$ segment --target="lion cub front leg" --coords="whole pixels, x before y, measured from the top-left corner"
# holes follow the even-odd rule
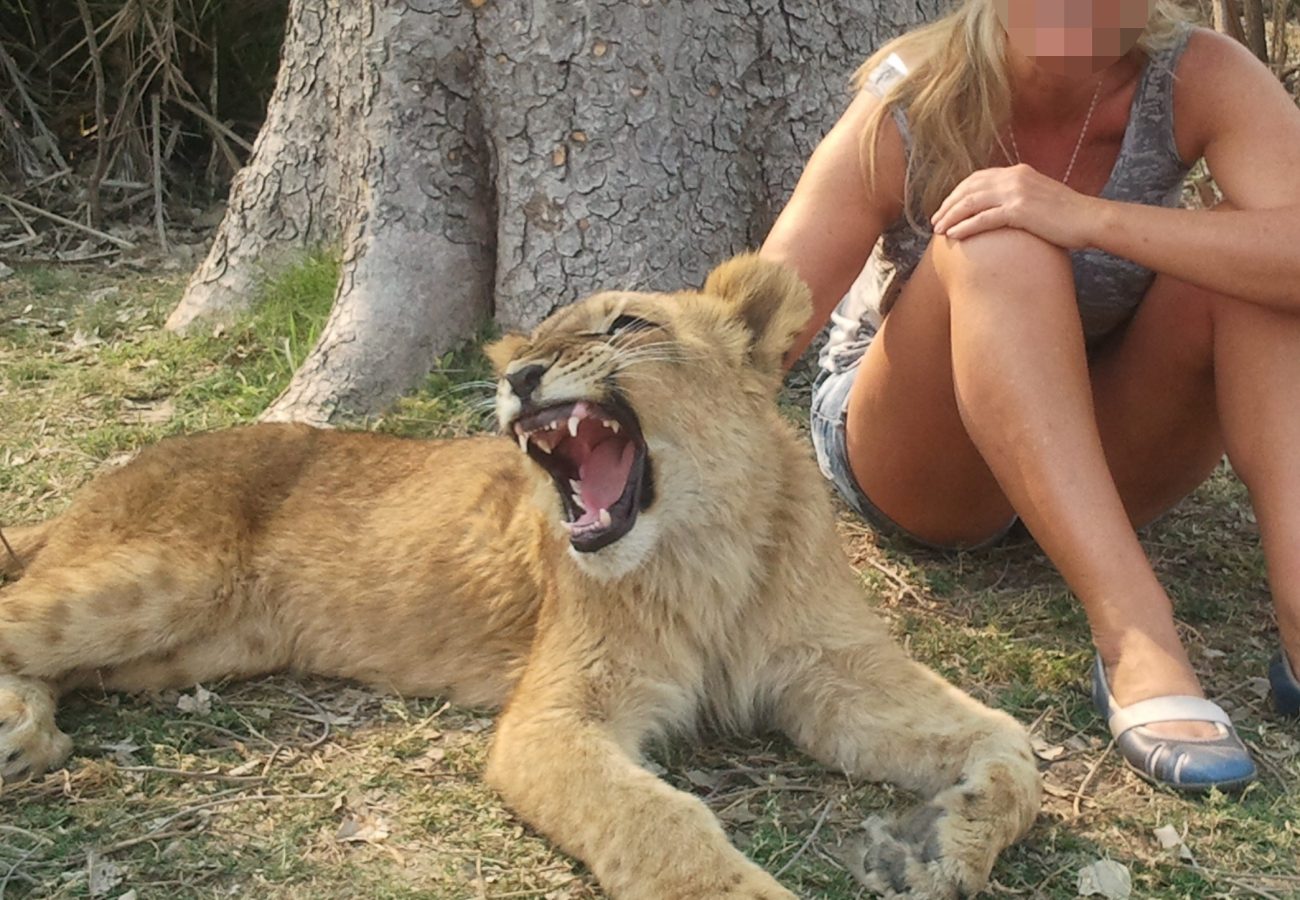
[[[56,694],[53,687],[43,681],[19,676],[0,675],[0,784],[16,781],[58,766],[68,757],[72,746],[71,740],[55,725]]]
[[[909,815],[891,820],[874,817],[867,822],[868,844],[862,852],[859,876],[868,887],[888,897],[901,896],[944,900],[972,895],[984,887],[999,853],[1029,830],[1040,807],[1041,783],[1026,730],[1010,716],[983,705],[910,658],[884,635],[884,626],[863,610],[856,625],[846,621],[813,641],[823,648],[815,657],[804,651],[786,660],[805,659],[779,673],[786,685],[778,713],[782,726],[796,743],[825,764],[873,781],[892,782],[929,799]]]
[[[793,900],[794,896],[731,845],[714,815],[700,800],[671,787],[640,766],[607,728],[574,710],[552,706],[531,707],[526,696],[516,695],[500,722],[488,763],[487,779],[515,812],[567,852],[586,863],[607,893],[617,900],[711,900]]]

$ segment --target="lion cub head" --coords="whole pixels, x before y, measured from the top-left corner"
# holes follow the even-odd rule
[[[557,311],[527,336],[507,336],[487,349],[500,377],[496,402],[499,425],[550,476],[558,494],[564,529],[577,559],[592,574],[619,575],[639,565],[665,532],[702,525],[738,490],[746,490],[747,456],[765,452],[765,421],[780,382],[782,357],[811,314],[810,292],[789,269],[746,254],[713,270],[702,291],[670,294],[606,291]]]

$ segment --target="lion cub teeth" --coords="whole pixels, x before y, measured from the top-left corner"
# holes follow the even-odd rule
[[[577,415],[572,415],[568,421],[568,429],[571,437],[576,438],[578,434],[580,419]]]
[[[616,420],[603,420],[602,424],[614,433],[617,434],[621,427]]]
[[[521,451],[527,453],[528,443],[528,435],[524,432],[521,431],[517,433],[517,437]]]
[[[603,528],[608,528],[612,523],[612,518],[608,510],[609,509],[600,509],[598,516],[599,525]]]

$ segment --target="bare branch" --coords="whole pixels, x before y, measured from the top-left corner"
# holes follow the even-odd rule
[[[6,194],[0,194],[0,201],[49,219],[63,225],[82,231],[109,242],[123,249],[135,249],[134,243],[68,218],[25,202]]]

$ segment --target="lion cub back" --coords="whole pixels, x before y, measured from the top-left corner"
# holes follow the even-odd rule
[[[548,532],[532,499],[538,477],[511,442],[491,436],[431,442],[317,429],[302,425],[264,424],[159,442],[124,467],[97,478],[79,493],[66,513],[46,525],[44,546],[29,563],[24,579],[109,566],[116,577],[134,577],[134,594],[151,585],[137,601],[105,604],[102,583],[85,602],[107,614],[170,622],[149,650],[176,658],[174,646],[190,623],[203,622],[204,655],[212,655],[225,634],[239,632],[239,674],[290,669],[354,678],[412,694],[444,693],[461,702],[500,703],[528,649],[547,572]],[[110,678],[115,687],[150,688],[164,685],[120,683]],[[192,679],[197,673],[179,664],[172,668]]]

